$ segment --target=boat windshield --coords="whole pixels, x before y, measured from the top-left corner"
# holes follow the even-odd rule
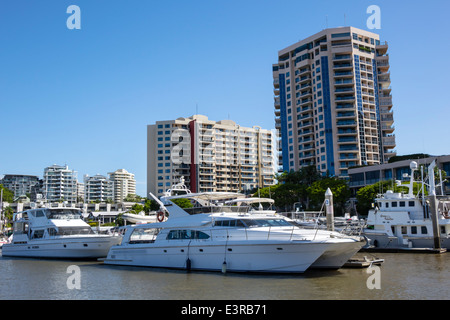
[[[69,209],[63,208],[65,209],[57,209],[47,210],[46,214],[48,219],[60,219],[69,220],[78,219],[82,219],[82,216],[80,210],[74,209]]]
[[[282,226],[292,226],[292,224],[287,221],[283,219],[242,219],[242,220],[246,225],[248,227],[263,227]]]

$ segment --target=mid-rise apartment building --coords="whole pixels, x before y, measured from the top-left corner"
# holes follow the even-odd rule
[[[42,181],[39,177],[31,175],[6,174],[0,181],[0,184],[14,193],[14,199],[23,196],[28,196],[33,201],[35,201],[41,191]]]
[[[44,169],[43,183],[43,187],[44,199],[48,202],[59,202],[63,201],[71,204],[73,203],[77,203],[77,199],[78,195],[77,191],[78,189],[77,172],[69,169],[68,166],[53,165]]]
[[[274,175],[277,170],[276,138],[274,132],[256,126],[251,128],[242,127],[230,120],[213,121],[202,115],[196,115],[186,118],[179,118],[175,120],[158,121],[153,125],[148,125],[147,142],[147,191],[160,196],[183,176],[186,186],[193,192],[216,192],[227,191],[240,192],[274,184]]]
[[[112,198],[115,203],[123,202],[125,198],[129,195],[136,195],[136,181],[133,173],[131,173],[124,169],[119,169],[114,172],[108,173],[111,183],[112,191]]]
[[[341,27],[323,30],[278,52],[278,62],[273,67],[275,118],[276,127],[281,138],[279,160],[284,171],[297,170],[303,166],[314,165],[323,173],[344,177],[348,177],[348,168],[359,165],[373,165],[387,162],[389,158],[395,155],[395,141],[389,68],[388,43],[381,43],[379,35],[352,27]]]
[[[96,202],[100,202],[104,203],[105,202],[113,199],[113,182],[103,175],[98,174],[94,176],[84,175],[84,203]]]

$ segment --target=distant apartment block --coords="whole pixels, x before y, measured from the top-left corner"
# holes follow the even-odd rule
[[[40,189],[42,185],[42,181],[39,177],[31,175],[25,175],[7,174],[0,180],[0,184],[14,193],[14,199],[23,196],[28,196],[34,202],[40,193]]]
[[[349,169],[349,176],[350,178],[349,185],[353,195],[361,188],[382,181],[390,180],[401,181],[409,181],[409,178],[405,178],[405,176],[410,176],[411,172],[410,164],[413,160],[420,166],[424,166],[424,176],[427,176],[427,168],[435,159],[437,168],[443,171],[440,175],[436,182],[447,180],[443,185],[443,188],[437,188],[437,194],[450,195],[450,155],[444,155],[440,156],[431,156],[418,159],[404,160],[378,165],[357,167]]]
[[[94,176],[84,175],[84,203],[99,202],[103,203],[113,199],[113,181],[102,175],[98,174]]]
[[[112,198],[115,203],[123,202],[125,198],[129,195],[136,195],[136,182],[134,174],[130,173],[124,169],[119,169],[114,172],[108,173],[112,188]]]
[[[78,189],[77,172],[69,169],[68,166],[53,165],[44,169],[43,184],[43,189],[44,199],[48,202],[60,202],[77,203]]]
[[[272,66],[273,70],[275,117],[276,127],[281,138],[279,160],[284,171],[297,170],[304,166],[315,165],[320,172],[348,178],[348,169],[353,166],[385,163],[397,153],[393,150],[396,145],[394,133],[389,59],[387,43],[381,43],[379,35],[352,27],[340,27],[321,31],[278,52],[278,62]]]
[[[186,118],[179,118],[175,120],[158,121],[153,125],[148,125],[147,142],[147,191],[160,196],[183,176],[186,186],[193,192],[217,192],[226,191],[241,192],[255,188],[268,186],[274,184],[274,175],[277,170],[276,138],[274,132],[255,126],[251,128],[242,127],[230,120],[213,121],[202,115],[196,115]]]

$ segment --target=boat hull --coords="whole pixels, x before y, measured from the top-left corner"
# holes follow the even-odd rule
[[[115,245],[120,244],[122,238],[118,236],[111,236],[99,237],[69,237],[58,239],[38,239],[30,241],[26,243],[16,243],[4,244],[2,248],[2,256],[13,257],[47,258],[62,259],[68,259],[72,258],[79,259],[93,259],[106,257],[110,248]]]
[[[401,238],[381,233],[369,232],[364,233],[369,239],[369,249],[374,251],[379,250],[392,250],[396,249],[401,250],[422,249],[434,249],[434,241],[433,237],[405,237]],[[450,237],[446,236],[440,237],[441,243],[441,248],[445,249],[450,250]]]
[[[250,243],[239,242],[223,244],[210,244],[198,242],[187,245],[174,246],[156,245],[125,245],[112,247],[108,256],[103,262],[106,264],[169,268],[197,270],[220,271],[225,267],[226,271],[235,272],[289,273],[303,273],[321,256],[328,247],[325,243],[313,243],[304,241],[262,243],[257,241]]]
[[[339,269],[363,247],[366,243],[365,241],[349,240],[344,240],[341,242],[336,242],[330,243],[328,248],[311,266],[311,268],[326,269]]]

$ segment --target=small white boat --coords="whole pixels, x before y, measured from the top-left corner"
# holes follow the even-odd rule
[[[134,224],[149,223],[153,223],[157,222],[157,213],[155,212],[151,212],[148,214],[144,214],[146,213],[142,212],[138,214],[128,212],[123,214],[122,213],[122,218],[128,222]]]
[[[111,246],[120,244],[122,237],[118,235],[104,234],[95,234],[90,226],[82,220],[82,210],[74,208],[37,208],[14,214],[13,220],[14,226],[13,234],[9,242],[4,244],[2,248],[2,255],[12,257],[56,258],[91,258],[93,259],[106,256]]]

